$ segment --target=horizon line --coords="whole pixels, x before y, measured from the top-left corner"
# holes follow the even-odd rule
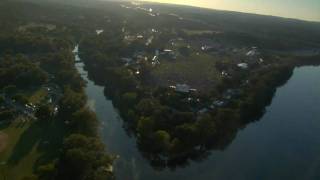
[[[296,17],[292,17],[277,15],[270,14],[264,13],[251,12],[245,11],[235,10],[231,10],[219,8],[214,8],[199,6],[186,4],[176,3],[157,2],[148,0],[135,0],[131,1],[129,0],[125,0],[123,1],[131,2],[150,3],[150,4],[155,3],[153,4],[169,5],[173,5],[189,7],[197,8],[202,9],[217,11],[222,11],[239,13],[256,15],[273,17],[278,18],[279,18],[302,21],[313,23],[320,23],[320,20],[314,19],[305,19]],[[116,0],[112,0],[114,1]]]

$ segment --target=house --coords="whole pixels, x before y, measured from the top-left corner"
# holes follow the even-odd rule
[[[248,64],[246,63],[240,63],[236,65],[238,66],[238,67],[242,69],[248,69]]]
[[[212,107],[222,107],[226,105],[227,103],[225,101],[219,100],[217,100],[212,103]]]
[[[55,108],[54,106],[54,113],[53,111],[54,115],[58,114],[59,109],[57,105]]]
[[[158,61],[158,56],[154,56],[152,59],[152,61]]]
[[[136,37],[131,35],[126,35],[124,38],[125,41],[130,42],[134,42],[132,41],[136,40]]]
[[[164,49],[160,54],[164,56],[169,58],[176,59],[177,57],[176,53],[172,50],[170,49]]]
[[[257,51],[257,47],[252,47],[251,50],[246,53],[246,56],[252,57],[260,54],[258,50]]]
[[[241,90],[239,89],[229,89],[224,93],[232,96],[237,96],[241,94]]]
[[[169,85],[169,88],[174,89],[176,89],[176,86],[171,85],[170,87]]]
[[[223,98],[226,100],[230,100],[235,97],[239,95],[240,95],[240,90],[238,89],[228,89],[225,93],[224,91]]]
[[[190,86],[186,84],[177,84],[176,86],[176,90],[177,92],[188,93],[190,89]]]
[[[162,53],[160,54],[167,55],[174,55],[174,51],[170,49],[164,49]]]
[[[144,51],[137,51],[135,52],[134,52],[133,56],[132,56],[134,60],[136,60],[137,62],[141,61],[140,62],[145,60],[146,58],[146,52]]]
[[[190,92],[197,92],[197,89],[193,88],[189,89]]]
[[[257,53],[256,52],[255,50],[251,50],[247,52],[246,55],[247,56],[253,56]]]
[[[224,69],[221,73],[222,76],[225,77],[229,76],[229,75]]]
[[[158,49],[156,50],[155,51],[155,56],[159,56],[160,52]]]
[[[104,32],[104,30],[100,29],[98,30],[96,30],[96,34],[98,35]]]
[[[200,114],[208,113],[206,112],[210,111],[206,108],[204,108],[200,110],[197,112]]]
[[[163,52],[168,53],[172,53],[174,51],[169,49],[164,49]]]
[[[121,61],[122,59],[124,63],[128,64],[132,63],[133,59],[131,58],[121,58]]]
[[[146,43],[144,44],[147,46],[149,46],[152,42],[154,38],[154,36],[150,36],[152,37],[148,38]]]
[[[213,50],[213,47],[205,45],[201,47],[201,50],[204,51],[208,51]]]
[[[159,60],[158,56],[154,56],[152,59],[152,62],[151,62],[154,67],[156,65],[161,63],[159,61],[158,58]]]
[[[133,58],[128,58],[125,57],[121,58],[121,59],[125,65],[126,66],[128,66],[134,63],[134,62]]]
[[[72,52],[76,54],[79,52],[79,45],[76,45],[73,51]]]
[[[259,58],[259,62],[260,64],[264,62],[265,61],[261,58]]]

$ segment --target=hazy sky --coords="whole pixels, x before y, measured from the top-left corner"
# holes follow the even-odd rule
[[[169,3],[182,4],[203,7],[207,8],[228,10],[253,13],[271,15],[286,17],[301,19],[316,21],[320,21],[320,0],[147,0],[150,1],[165,3]]]

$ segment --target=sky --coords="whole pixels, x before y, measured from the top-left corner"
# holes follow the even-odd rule
[[[229,10],[233,11],[244,12],[259,14],[278,16],[299,19],[307,20],[312,21],[316,21],[320,22],[320,0],[146,0],[149,1],[164,3],[168,3],[188,5],[208,8],[215,9]]]

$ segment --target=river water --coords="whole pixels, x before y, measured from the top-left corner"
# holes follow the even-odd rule
[[[259,121],[249,124],[243,129],[238,132],[236,137],[228,147],[222,151],[213,151],[209,157],[199,162],[191,162],[188,166],[179,168],[175,170],[166,170],[158,171],[152,168],[147,160],[144,159],[136,146],[135,139],[127,134],[122,126],[122,122],[116,110],[113,106],[111,101],[104,96],[103,87],[96,85],[93,81],[89,80],[81,62],[77,62],[76,66],[81,75],[87,82],[86,92],[89,106],[96,112],[97,116],[101,123],[101,136],[109,152],[119,156],[114,165],[115,174],[118,180],[178,180],[182,179],[187,180],[197,180],[201,179],[208,180],[216,179],[221,180],[272,180],[295,179],[299,180],[304,179],[320,179],[320,67],[314,67],[308,66],[296,68],[292,77],[284,86],[278,88],[271,104],[264,115]]]

